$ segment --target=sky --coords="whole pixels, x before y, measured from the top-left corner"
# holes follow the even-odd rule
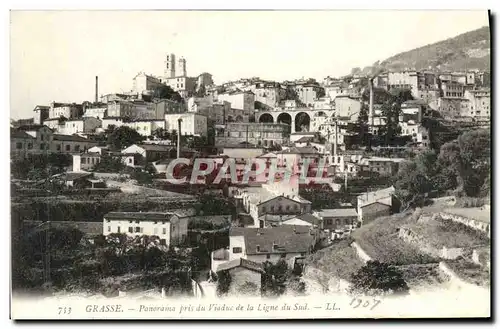
[[[204,72],[212,73],[215,83],[253,76],[278,81],[312,77],[320,81],[327,76],[340,76],[348,74],[353,67],[363,67],[396,54],[445,39],[488,25],[487,11],[367,11],[112,11],[11,11],[10,48],[10,79],[11,117],[15,119],[32,117],[35,105],[48,105],[51,101],[80,103],[85,100],[93,101],[95,93],[95,76],[99,76],[99,95],[132,90],[132,78],[139,72],[163,76],[166,53],[174,53],[187,59],[187,75],[196,76]]]

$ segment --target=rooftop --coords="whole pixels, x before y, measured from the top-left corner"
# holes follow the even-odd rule
[[[174,214],[169,212],[170,213],[160,212],[111,212],[104,215],[105,220],[106,219],[132,220],[160,221],[169,221]]]
[[[98,143],[97,141],[92,140],[76,135],[69,135],[57,134],[53,134],[53,139],[57,141],[70,141],[79,142]]]
[[[315,241],[315,236],[311,234],[309,226],[293,225],[281,225],[281,226],[266,228],[245,228],[235,227],[230,229],[230,236],[243,236],[245,241],[246,255],[267,254],[272,253],[276,254],[289,253],[306,253],[310,251]],[[256,250],[259,246],[259,251]]]
[[[363,206],[377,202],[384,204],[388,204],[380,200],[387,198],[395,194],[395,189],[392,185],[391,187],[375,191],[364,193],[358,196],[358,204],[359,206]],[[392,205],[391,201],[388,205]]]
[[[337,209],[322,209],[318,211],[318,215],[322,217],[357,217],[357,214],[356,209],[352,208],[339,208]]]
[[[11,138],[32,139],[36,139],[35,138],[24,131],[17,130],[12,128],[10,134]]]

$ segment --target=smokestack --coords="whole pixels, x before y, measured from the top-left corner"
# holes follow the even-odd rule
[[[96,76],[95,79],[95,103],[99,102],[98,101],[98,76]]]
[[[369,81],[370,94],[369,105],[369,117],[370,125],[372,128],[373,130],[373,119],[374,115],[373,110],[373,81],[371,78]]]
[[[180,117],[178,120],[178,128],[177,145],[177,159],[181,158],[180,157],[180,152],[181,142],[180,144],[181,136],[181,124],[182,120]]]

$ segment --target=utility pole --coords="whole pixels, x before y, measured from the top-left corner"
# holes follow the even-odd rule
[[[181,138],[181,126],[182,120],[180,117],[178,120],[178,130],[177,147],[177,159],[181,158],[180,157]]]
[[[247,145],[244,147],[248,148],[248,124],[246,124],[246,141],[245,145]]]

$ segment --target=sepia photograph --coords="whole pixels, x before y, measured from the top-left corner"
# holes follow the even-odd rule
[[[245,10],[10,10],[10,318],[16,320],[138,319],[143,320],[203,319],[207,320],[462,318],[491,319],[491,84],[491,13],[487,10],[277,10],[271,11]]]

